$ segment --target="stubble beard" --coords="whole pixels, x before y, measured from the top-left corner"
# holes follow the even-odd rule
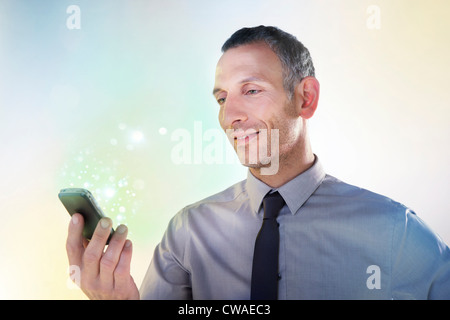
[[[294,147],[297,142],[298,128],[292,129],[291,119],[298,119],[298,115],[295,114],[294,106],[292,102],[288,101],[285,105],[282,116],[274,117],[270,122],[272,129],[251,129],[258,131],[258,135],[247,143],[242,143],[242,141],[234,141],[232,142],[241,164],[258,172],[262,170],[270,174],[277,174],[279,165],[289,161],[290,150]]]

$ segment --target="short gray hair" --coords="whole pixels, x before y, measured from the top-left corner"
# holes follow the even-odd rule
[[[265,42],[271,48],[281,61],[283,73],[283,85],[289,99],[291,100],[294,94],[295,86],[304,78],[308,76],[315,77],[315,71],[311,56],[308,50],[296,37],[273,26],[260,26],[249,28],[243,28],[235,32],[222,46],[222,52],[226,52],[229,49],[248,44],[259,42]]]

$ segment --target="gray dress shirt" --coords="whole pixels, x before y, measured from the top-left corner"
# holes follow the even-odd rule
[[[345,183],[325,173],[317,157],[312,167],[278,189],[286,203],[277,219],[280,225],[279,270],[278,299],[450,299],[450,250],[442,240],[434,233],[408,208],[386,197]],[[172,218],[160,244],[156,247],[153,258],[140,289],[141,299],[249,299],[254,241],[262,223],[262,198],[272,189],[249,173],[247,179],[219,193],[184,208]]]

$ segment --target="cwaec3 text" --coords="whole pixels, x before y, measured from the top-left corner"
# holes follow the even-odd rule
[[[213,307],[191,306],[190,307],[187,303],[184,307],[179,307],[178,312],[179,315],[203,315],[208,318],[211,314],[213,312],[219,313],[220,312],[224,315],[266,315],[270,314],[270,305],[265,304],[263,305],[257,305],[249,304],[251,305],[241,304],[229,304],[223,305],[221,309],[213,309]]]

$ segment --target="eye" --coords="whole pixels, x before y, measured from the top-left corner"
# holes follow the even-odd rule
[[[262,90],[253,89],[251,89],[247,91],[246,94],[247,95],[253,95],[258,93]]]
[[[224,103],[226,98],[221,98],[217,99],[218,104],[221,105]]]

